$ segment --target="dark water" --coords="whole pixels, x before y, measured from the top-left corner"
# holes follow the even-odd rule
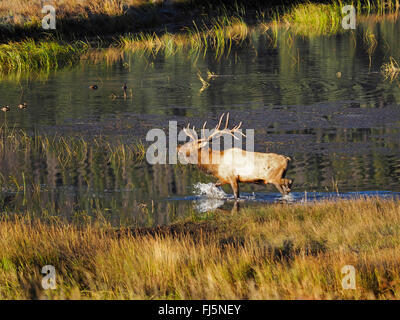
[[[304,201],[305,191],[316,200],[328,197],[356,197],[362,195],[390,196],[400,192],[400,82],[387,80],[380,72],[380,67],[392,57],[400,60],[399,20],[363,23],[357,31],[332,37],[300,38],[280,30],[276,47],[264,34],[254,34],[251,39],[217,59],[212,51],[199,55],[182,52],[171,56],[161,51],[157,55],[123,52],[116,49],[92,51],[87,60],[76,66],[48,74],[34,75],[3,75],[0,82],[0,105],[15,106],[25,100],[29,106],[26,110],[13,109],[7,115],[7,125],[41,133],[80,136],[90,139],[99,135],[122,139],[128,145],[138,139],[144,140],[148,129],[161,128],[167,131],[169,120],[177,120],[179,128],[190,122],[199,127],[206,119],[212,127],[222,112],[230,111],[232,124],[243,120],[243,128],[255,128],[256,151],[282,153],[293,158],[287,176],[295,180],[293,201]],[[40,210],[48,214],[96,216],[99,212],[114,222],[147,225],[170,223],[175,217],[198,211],[198,196],[192,192],[196,182],[207,183],[214,180],[193,167],[178,165],[150,165],[146,162],[126,164],[117,168],[103,155],[61,168],[50,155],[16,157],[1,157],[0,172],[3,177],[2,211],[12,212]],[[255,202],[267,203],[281,200],[274,189],[255,185],[242,185],[245,196],[255,194]],[[43,186],[38,197],[31,197],[3,182],[11,175],[22,185],[22,171],[26,182]],[[375,35],[377,44],[372,53],[362,35],[367,29]],[[218,75],[209,80],[210,86],[202,91],[198,71],[206,80],[208,70]],[[126,81],[129,95],[124,99],[121,87]],[[87,89],[90,84],[98,84],[99,90]]]

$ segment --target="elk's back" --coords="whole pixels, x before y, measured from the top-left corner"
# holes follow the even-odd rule
[[[234,177],[243,182],[252,182],[261,180],[267,182],[273,182],[277,179],[281,178],[282,174],[287,168],[289,158],[285,156],[273,153],[267,153],[251,152],[236,148],[233,148],[225,151],[221,160],[223,164],[219,166],[219,175],[223,177]]]

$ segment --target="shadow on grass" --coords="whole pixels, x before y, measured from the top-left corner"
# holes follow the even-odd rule
[[[152,227],[146,227],[123,229],[116,230],[115,234],[119,239],[127,236],[138,237],[147,236],[159,238],[170,237],[179,239],[188,238],[196,244],[204,242],[216,242],[221,250],[248,248],[252,247],[254,243],[238,232],[234,235],[228,235],[226,229],[222,226],[206,221],[201,222],[188,222]],[[259,242],[257,247],[264,249],[263,256],[268,257],[274,261],[279,262],[291,263],[298,255],[316,256],[327,252],[326,241],[313,239],[309,240],[301,247],[295,244],[293,240],[287,239],[282,242],[282,245],[271,245],[267,239],[256,240]]]

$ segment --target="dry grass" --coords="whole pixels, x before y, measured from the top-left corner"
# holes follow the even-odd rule
[[[0,299],[46,298],[63,299],[75,298],[106,299],[269,299],[273,298],[294,299],[364,299],[400,298],[400,214],[398,202],[370,199],[300,205],[275,204],[255,211],[248,209],[233,214],[211,213],[202,222],[196,221],[173,228],[164,228],[137,233],[121,232],[120,237],[107,225],[69,225],[58,222],[45,224],[36,220],[3,218],[0,224]],[[41,290],[41,267],[47,264],[55,265],[57,273],[57,290]],[[341,267],[351,264],[356,268],[356,290],[343,290],[341,286]]]
[[[57,14],[59,18],[67,18],[74,17],[87,18],[91,15],[110,15],[108,16],[122,15],[130,6],[135,7],[151,4],[155,1],[145,0],[66,0],[52,0],[45,3],[52,5],[57,9]],[[0,17],[8,16],[11,15],[14,20],[13,22],[17,24],[23,22],[24,17],[29,17],[33,21],[41,21],[43,15],[41,12],[42,6],[40,1],[24,0],[15,0],[11,1],[0,1]]]

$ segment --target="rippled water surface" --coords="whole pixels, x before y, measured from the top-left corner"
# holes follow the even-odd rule
[[[242,185],[243,199],[262,204],[279,201],[303,202],[307,199],[344,198],[375,195],[382,196],[397,196],[400,191],[400,89],[398,81],[385,79],[379,69],[391,57],[400,58],[400,45],[398,41],[399,21],[365,23],[362,28],[371,30],[376,35],[377,45],[371,53],[360,32],[308,39],[291,36],[281,31],[275,47],[266,35],[254,34],[252,39],[216,58],[214,51],[195,55],[185,51],[170,56],[163,52],[153,55],[125,52],[115,49],[93,50],[82,64],[52,73],[28,76],[15,74],[3,75],[0,82],[0,105],[15,106],[24,100],[30,106],[24,110],[13,109],[7,115],[1,114],[1,121],[26,131],[67,136],[81,136],[89,140],[100,135],[129,144],[139,140],[145,141],[146,132],[152,128],[163,128],[167,133],[169,120],[177,120],[179,128],[190,122],[199,128],[206,119],[212,127],[222,112],[230,111],[232,124],[243,120],[243,128],[255,128],[256,151],[284,153],[293,159],[287,176],[295,180],[292,198],[283,200],[273,187]],[[223,187],[227,196],[210,201],[209,197],[194,189],[195,184],[216,181],[193,167],[178,165],[149,165],[146,161],[126,163],[121,167],[116,166],[105,156],[88,157],[62,168],[52,156],[32,154],[15,158],[4,154],[0,160],[0,172],[4,181],[13,176],[19,184],[36,183],[42,187],[34,203],[18,189],[4,183],[1,204],[6,211],[28,210],[37,207],[48,212],[68,216],[80,212],[93,216],[99,211],[117,224],[122,223],[149,225],[170,223],[177,216],[219,207],[230,201],[231,188]],[[203,90],[197,72],[206,80],[208,70],[216,75],[209,79],[210,86]],[[124,98],[121,87],[126,81],[129,94]],[[99,90],[89,90],[88,85],[98,84]]]

